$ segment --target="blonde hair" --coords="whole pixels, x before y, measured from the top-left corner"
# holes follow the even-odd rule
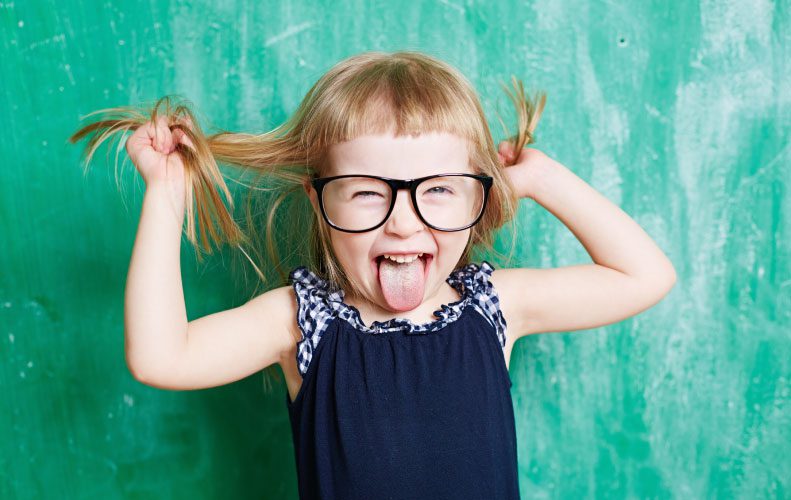
[[[329,228],[321,216],[308,207],[303,188],[312,176],[322,176],[327,166],[327,154],[330,147],[366,134],[392,132],[395,136],[437,132],[451,133],[467,139],[470,149],[470,163],[475,172],[494,177],[487,208],[480,221],[471,228],[470,238],[457,267],[466,265],[481,252],[488,252],[498,264],[503,256],[494,250],[493,241],[495,231],[514,218],[518,204],[518,198],[500,161],[482,107],[471,83],[454,67],[427,54],[415,51],[367,52],[352,56],[334,65],[311,87],[293,115],[283,124],[264,134],[222,132],[204,135],[188,104],[171,103],[169,95],[159,99],[149,114],[126,106],[95,111],[104,115],[101,119],[80,129],[70,137],[71,143],[89,136],[85,157],[86,168],[97,148],[112,135],[121,136],[164,113],[171,130],[182,129],[194,145],[194,150],[180,143],[176,150],[182,157],[186,175],[187,238],[197,250],[212,253],[212,245],[229,244],[238,248],[252,265],[261,282],[265,282],[263,253],[259,247],[262,241],[282,284],[286,284],[288,268],[284,268],[275,243],[305,242],[305,238],[292,238],[307,231],[307,244],[294,250],[300,262],[342,290],[360,291],[341,267],[330,243]],[[526,96],[522,82],[512,76],[513,91],[502,85],[516,109],[518,131],[507,139],[516,152],[534,141],[534,131],[547,97],[540,92],[533,101]],[[240,228],[220,197],[221,191],[232,211],[233,200],[217,162],[241,168],[239,173],[253,172],[257,177],[249,185],[245,230]],[[266,209],[265,237],[261,238],[255,224],[258,212],[253,209],[254,193],[273,191],[279,193]],[[278,210],[282,205],[292,208],[288,223],[278,224]],[[291,231],[290,237],[277,237],[278,230]],[[200,245],[194,220],[197,211]],[[511,261],[514,238],[506,261]],[[509,130],[498,115],[506,134]]]

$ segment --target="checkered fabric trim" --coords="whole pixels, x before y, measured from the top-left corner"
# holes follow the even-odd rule
[[[494,270],[493,266],[484,260],[480,266],[473,263],[460,270],[451,274],[447,281],[458,290],[457,282],[462,282],[465,291],[469,291],[472,296],[472,305],[496,330],[501,347],[506,347],[506,330],[507,324],[500,308],[499,297],[491,282],[490,277]]]
[[[334,319],[339,318],[346,321],[359,331],[375,334],[392,331],[402,331],[408,334],[424,334],[444,328],[448,324],[458,319],[469,304],[482,315],[496,330],[501,346],[505,346],[506,322],[499,308],[499,298],[489,279],[494,269],[486,260],[480,266],[473,263],[453,271],[446,281],[460,293],[460,300],[449,304],[444,304],[433,315],[438,319],[426,323],[416,324],[405,318],[393,318],[384,322],[374,321],[370,327],[364,324],[357,308],[343,302],[344,294],[343,290],[333,287],[329,283],[302,265],[290,272],[289,279],[296,293],[298,305],[297,314],[297,322],[304,337],[298,342],[297,357],[299,371],[304,376],[307,371],[314,352],[323,334]]]

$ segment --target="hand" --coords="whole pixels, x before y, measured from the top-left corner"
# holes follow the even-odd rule
[[[159,116],[156,124],[150,121],[139,127],[128,139],[126,143],[126,150],[133,163],[143,178],[147,186],[153,183],[167,183],[176,188],[179,194],[184,194],[184,167],[182,159],[176,150],[177,144],[181,143],[193,148],[195,147],[183,131],[178,129],[171,131],[167,124],[167,117]],[[192,122],[187,118],[185,125],[192,127]]]
[[[498,153],[498,158],[505,167],[505,171],[515,188],[520,198],[533,198],[536,175],[540,175],[539,168],[553,161],[549,156],[537,149],[533,148],[522,148],[516,156],[509,141],[503,141],[499,144]]]

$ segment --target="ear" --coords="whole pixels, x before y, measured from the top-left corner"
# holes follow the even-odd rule
[[[303,183],[303,187],[311,203],[316,214],[319,215],[320,211],[318,204],[318,199],[316,191],[310,183],[310,179],[306,179]]]

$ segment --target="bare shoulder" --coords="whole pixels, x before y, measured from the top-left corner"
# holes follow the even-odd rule
[[[532,300],[535,294],[536,287],[540,280],[541,269],[525,268],[499,268],[492,271],[491,282],[499,298],[499,305],[508,326],[509,336],[514,341],[521,336],[531,333],[531,318],[536,318],[538,311],[534,310],[538,305],[538,301]]]
[[[256,321],[262,324],[268,324],[274,321],[279,325],[283,325],[282,332],[282,344],[278,350],[279,354],[278,361],[284,375],[290,399],[293,401],[301,387],[302,377],[299,372],[296,358],[298,341],[302,340],[302,334],[297,322],[297,305],[296,294],[292,286],[284,286],[265,293],[253,299],[248,303],[255,311]]]
[[[250,300],[245,306],[250,308],[253,320],[256,324],[276,326],[275,330],[281,333],[280,337],[281,345],[278,351],[283,356],[287,356],[291,353],[302,336],[297,324],[297,305],[296,296],[292,286],[283,286],[263,293]]]

